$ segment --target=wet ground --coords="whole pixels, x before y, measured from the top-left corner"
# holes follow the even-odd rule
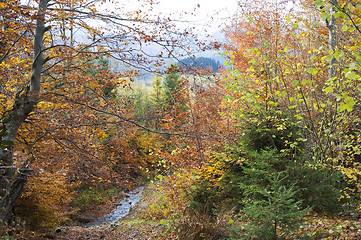
[[[144,187],[140,187],[136,189],[127,193],[122,193],[126,195],[126,197],[118,203],[116,209],[115,209],[110,213],[100,218],[95,222],[89,224],[85,227],[91,227],[104,225],[109,224],[114,224],[129,213],[132,208],[139,202],[142,197]]]

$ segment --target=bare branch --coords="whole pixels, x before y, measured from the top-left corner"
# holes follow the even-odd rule
[[[25,30],[13,43],[7,51],[0,59],[0,63],[9,55],[11,51],[14,47],[19,41],[28,31],[29,30]]]

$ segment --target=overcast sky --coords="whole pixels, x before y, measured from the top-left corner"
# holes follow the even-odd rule
[[[153,5],[153,14],[157,15],[159,12],[161,16],[169,16],[170,14],[172,20],[179,20],[188,21],[196,25],[200,28],[200,29],[205,26],[209,32],[216,32],[221,28],[220,25],[223,25],[228,22],[230,18],[235,12],[237,8],[237,0],[158,0],[159,4]],[[132,10],[132,11],[141,9],[145,10],[149,7],[143,7],[143,0],[118,0],[117,8],[118,7],[125,10]],[[109,5],[106,5],[110,10]],[[206,27],[207,23],[210,26]]]
[[[205,16],[217,12],[228,12],[229,13],[235,10],[237,6],[237,0],[160,0],[158,6],[159,8],[164,9],[164,11],[172,12],[183,11],[192,11],[196,8],[198,14]]]
[[[235,12],[237,8],[237,0],[160,0],[160,4],[155,8],[160,9],[166,13],[173,13],[186,12],[189,14],[185,15],[183,19],[193,21],[193,23],[199,25],[203,25],[207,23],[211,24],[212,28],[217,31],[218,26],[226,23]],[[195,15],[190,15],[191,12]]]

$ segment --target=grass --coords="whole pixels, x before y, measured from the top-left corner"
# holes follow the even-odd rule
[[[183,215],[177,215],[179,219],[174,219],[174,215],[160,215],[154,214],[154,208],[149,207],[158,204],[163,192],[159,190],[159,186],[163,186],[161,182],[156,183],[151,183],[145,188],[143,198],[127,217],[123,219],[115,229],[114,234],[115,239],[157,239],[161,240],[172,239],[190,239],[194,240],[205,239],[209,239],[202,234],[203,229],[207,235],[213,233],[205,231],[214,229],[216,231],[227,229],[230,234],[229,238],[216,237],[211,239],[228,239],[229,240],[244,239],[245,233],[243,227],[246,223],[239,220],[236,215],[229,214],[223,219],[217,219],[211,227],[202,229],[198,226],[205,226],[206,221],[202,221],[207,218],[200,216],[193,217],[188,212],[184,212]],[[283,239],[341,239],[346,240],[361,239],[361,224],[359,220],[339,215],[334,217],[313,213],[305,217],[305,222],[301,227],[288,235],[280,233],[279,236]]]

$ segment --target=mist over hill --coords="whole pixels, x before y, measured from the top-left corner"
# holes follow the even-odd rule
[[[154,60],[159,59],[159,55],[163,52],[163,57],[164,65],[161,67],[146,69],[138,69],[139,76],[134,78],[134,81],[138,82],[142,84],[150,85],[152,81],[154,74],[153,70],[161,71],[165,71],[171,64],[177,64],[186,70],[194,70],[198,68],[206,69],[211,68],[214,72],[218,72],[221,67],[224,67],[225,58],[221,55],[221,50],[219,51],[211,49],[203,51],[196,50],[197,46],[195,45],[189,47],[196,49],[191,55],[182,53],[179,49],[175,51],[174,55],[178,57],[171,56],[167,56],[163,47],[156,43],[150,43],[142,46],[142,51],[145,52],[150,60]],[[216,32],[200,37],[199,41],[209,45],[212,42],[218,42],[222,44],[226,42],[226,39],[222,31],[216,31]],[[111,64],[111,68],[115,71],[124,72],[137,69],[133,66],[131,66],[113,58],[110,60]]]
[[[197,58],[191,57],[189,57],[178,61],[178,65],[182,68],[188,71],[190,71],[200,69],[210,69],[214,72],[219,72],[219,68],[221,67],[221,63],[212,58],[202,57]]]

